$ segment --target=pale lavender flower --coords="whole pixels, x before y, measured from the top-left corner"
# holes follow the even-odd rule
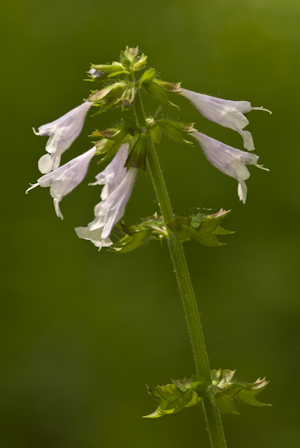
[[[216,167],[224,173],[234,178],[239,182],[238,187],[238,195],[240,200],[244,203],[246,202],[247,192],[247,187],[245,181],[251,176],[246,165],[253,165],[259,168],[268,170],[257,164],[259,156],[245,152],[227,145],[223,143],[198,132],[192,134],[199,142],[205,154],[210,162]]]
[[[191,101],[199,111],[203,115],[210,120],[215,122],[225,127],[230,128],[239,132],[243,139],[244,145],[245,148],[251,151],[255,149],[251,132],[243,130],[249,123],[248,119],[243,115],[255,109],[263,110],[271,112],[261,107],[252,107],[250,102],[246,101],[234,101],[226,100],[198,93],[184,89],[182,89],[181,95],[185,97]]]
[[[89,223],[87,227],[79,227],[75,228],[77,235],[81,238],[89,240],[100,249],[107,246],[111,245],[112,243],[109,237],[113,228],[123,215],[134,184],[138,169],[136,168],[130,168],[127,170],[124,166],[127,157],[129,145],[124,143],[120,148],[117,154],[111,163],[107,166],[105,170],[96,176],[97,181],[94,185],[98,184],[102,185],[105,184],[101,195],[102,201],[96,205],[94,209],[95,219]]]
[[[50,187],[50,194],[54,201],[54,205],[57,216],[64,219],[59,207],[59,204],[63,197],[69,193],[82,181],[86,174],[90,162],[96,151],[95,146],[92,149],[73,159],[64,165],[38,179],[36,184],[32,185],[26,192],[37,186],[46,187]]]
[[[35,134],[41,136],[49,136],[46,146],[46,151],[50,154],[46,154],[41,157],[38,162],[38,167],[41,173],[46,174],[58,168],[60,164],[61,155],[66,151],[81,132],[84,122],[85,117],[88,111],[93,104],[93,102],[84,102],[84,103],[68,112],[60,118],[52,122],[39,127],[37,132],[33,129]]]
[[[89,224],[90,231],[99,228],[103,228],[102,237],[105,238],[109,236],[113,227],[120,220],[123,215],[133,187],[138,169],[136,168],[129,168],[123,180],[104,201],[102,201],[95,206],[95,220]]]
[[[104,185],[101,194],[101,199],[105,200],[111,193],[122,181],[126,175],[127,170],[124,166],[128,155],[129,148],[129,144],[125,143],[120,146],[120,148],[110,164],[101,172],[96,176],[96,182],[88,185]]]

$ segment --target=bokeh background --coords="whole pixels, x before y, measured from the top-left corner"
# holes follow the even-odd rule
[[[237,232],[222,239],[229,243],[219,248],[207,248],[195,242],[186,243],[185,248],[199,306],[212,368],[237,369],[238,378],[250,381],[265,376],[272,381],[259,398],[273,408],[257,408],[237,405],[241,415],[225,415],[223,421],[229,447],[298,447],[300,443],[298,377],[300,367],[299,314],[299,152],[300,4],[298,0],[182,0],[142,2],[138,0],[4,0],[1,4],[1,31],[2,237],[0,411],[0,443],[4,448],[123,448],[210,447],[201,409],[191,408],[173,416],[155,420],[141,419],[157,407],[144,385],[162,384],[194,373],[194,365],[181,303],[167,249],[154,242],[128,254],[120,255],[103,250],[99,253],[93,245],[76,237],[74,227],[87,224],[92,218],[94,204],[98,201],[99,189],[86,187],[100,169],[94,161],[84,182],[62,202],[63,222],[57,218],[47,189],[37,188],[25,197],[25,189],[38,178],[37,161],[44,152],[46,138],[34,136],[31,129],[54,120],[82,102],[92,85],[83,81],[90,63],[105,63],[117,59],[125,45],[137,46],[149,56],[149,67],[155,67],[164,80],[182,81],[185,88],[227,99],[248,100],[254,105],[270,108],[274,113],[251,112],[249,129],[253,134],[260,162],[271,169],[269,173],[252,167],[247,205],[238,202],[235,180],[225,176],[208,163],[198,146],[191,148],[165,138],[158,150],[175,213],[191,214],[199,208],[232,209],[225,226]],[[242,150],[241,136],[206,120],[184,98],[176,98],[180,112],[164,107],[163,117],[195,122],[199,130]],[[149,174],[140,172],[125,217],[126,223],[135,223],[158,210]],[[96,128],[103,129],[116,123],[120,115],[116,111],[88,119],[80,136],[63,156],[64,162],[90,148],[89,134]],[[148,114],[154,114],[158,105],[153,98],[146,101]]]

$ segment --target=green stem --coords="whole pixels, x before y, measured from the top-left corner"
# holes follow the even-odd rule
[[[201,325],[200,318],[194,293],[182,245],[174,236],[172,232],[168,231],[169,235],[168,240],[168,245],[184,307],[190,335],[197,372],[202,377],[211,383],[210,368]],[[147,151],[147,156],[148,166],[154,187],[165,223],[172,221],[174,217],[171,205],[162,172],[153,142],[150,137],[151,144]],[[226,444],[219,411],[208,398],[202,400],[209,434],[212,448],[226,448]],[[136,115],[139,126],[147,128],[146,120],[139,90],[137,89],[134,105]]]

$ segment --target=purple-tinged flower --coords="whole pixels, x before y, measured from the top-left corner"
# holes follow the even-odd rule
[[[26,193],[37,186],[46,187],[50,187],[50,194],[54,201],[54,205],[57,216],[64,219],[59,207],[59,204],[63,197],[72,191],[85,177],[90,162],[96,151],[95,146],[92,149],[73,159],[64,165],[38,179],[36,184],[32,185],[26,192]]]
[[[199,142],[206,156],[210,162],[222,172],[234,178],[239,182],[238,189],[238,195],[240,200],[244,203],[246,202],[247,192],[247,187],[245,181],[251,176],[246,165],[253,165],[259,168],[269,170],[257,164],[259,156],[245,152],[227,145],[221,142],[207,136],[199,132],[196,132],[192,134]]]
[[[243,115],[253,110],[263,110],[270,112],[262,107],[252,107],[250,102],[246,101],[233,101],[221,99],[187,90],[186,89],[182,89],[181,95],[185,97],[191,101],[199,111],[203,115],[210,120],[215,122],[225,127],[230,128],[239,132],[243,139],[245,148],[251,151],[255,149],[251,132],[243,130],[249,123],[248,119]]]
[[[84,102],[84,103],[68,112],[60,118],[50,123],[40,126],[37,133],[33,128],[35,134],[41,136],[49,136],[46,146],[46,151],[50,154],[46,154],[41,157],[38,162],[38,167],[41,173],[46,174],[53,170],[56,170],[60,164],[61,155],[66,151],[81,132],[84,122],[85,117],[88,111],[93,104],[93,102]]]
[[[111,163],[107,166],[105,170],[96,176],[97,181],[94,185],[98,184],[101,185],[105,184],[101,194],[102,201],[96,205],[94,209],[95,219],[89,223],[87,227],[79,227],[75,228],[77,235],[81,238],[89,240],[100,249],[103,247],[110,246],[112,243],[109,237],[113,228],[123,215],[134,184],[138,169],[136,168],[130,168],[127,170],[124,166],[127,158],[129,146],[128,144],[122,144],[117,154]]]
[[[94,68],[91,68],[88,72],[92,78],[97,78],[103,75],[106,72],[98,70]]]

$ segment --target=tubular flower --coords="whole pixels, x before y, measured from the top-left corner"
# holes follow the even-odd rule
[[[94,102],[84,102],[84,103],[68,112],[60,118],[52,122],[39,127],[37,132],[33,129],[35,134],[41,136],[49,136],[46,146],[46,151],[50,154],[46,154],[41,157],[38,162],[38,168],[42,174],[46,174],[53,170],[55,170],[59,167],[61,156],[71,145],[81,132],[86,114]]]
[[[244,148],[250,151],[255,150],[252,136],[250,132],[243,130],[249,123],[248,119],[246,118],[244,114],[249,112],[254,109],[267,110],[262,108],[252,107],[250,102],[246,101],[233,101],[221,99],[187,90],[186,89],[182,89],[181,95],[185,97],[191,101],[199,111],[203,115],[210,120],[215,122],[223,126],[237,131],[242,136],[244,143]]]
[[[105,169],[96,176],[96,182],[89,185],[104,185],[101,194],[101,199],[104,200],[111,194],[122,181],[126,175],[127,170],[124,166],[128,156],[129,146],[130,144],[126,143],[121,145],[121,147],[112,161]]]
[[[133,187],[138,168],[129,168],[128,172],[124,165],[127,157],[129,145],[124,143],[120,148],[117,154],[113,160],[104,171],[96,176],[97,182],[93,185],[100,184],[105,184],[101,195],[102,201],[96,205],[94,210],[95,218],[87,227],[81,227],[75,228],[78,237],[89,240],[100,249],[103,247],[111,245],[112,243],[109,237],[113,228],[123,215]]]
[[[26,192],[37,186],[46,187],[50,187],[50,194],[54,201],[54,205],[57,216],[64,219],[59,207],[59,204],[63,197],[72,191],[85,177],[90,162],[96,151],[95,146],[93,148],[81,155],[73,159],[64,165],[38,179],[36,184],[32,185]]]
[[[240,200],[244,203],[246,202],[247,192],[247,187],[245,181],[251,176],[246,165],[254,165],[259,168],[268,170],[257,164],[259,156],[245,152],[227,145],[221,142],[207,136],[199,132],[195,132],[193,135],[199,142],[206,156],[210,162],[222,172],[234,178],[239,182],[238,189],[238,195]]]

